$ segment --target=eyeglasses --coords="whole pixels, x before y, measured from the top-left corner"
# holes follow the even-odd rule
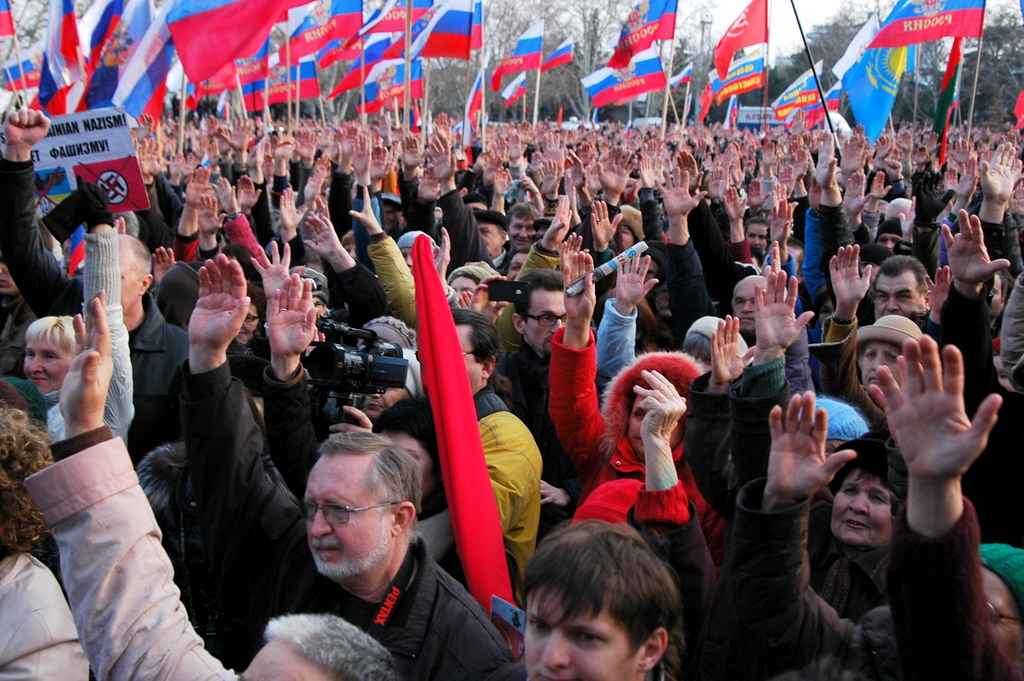
[[[998,611],[992,603],[988,602],[987,604],[989,611],[989,617],[990,623],[994,626],[1000,625],[1004,620],[1012,622],[1021,622],[1020,618],[1004,614]]]
[[[567,317],[567,315],[556,315],[548,313],[537,315],[533,315],[526,312],[523,316],[527,318],[536,320],[539,325],[545,327],[550,327],[555,325],[559,321],[564,321]]]
[[[259,316],[255,315],[246,315],[244,322],[246,324],[256,324],[260,320]]]
[[[350,514],[361,511],[366,510],[391,506],[403,503],[399,501],[393,501],[364,507],[352,508],[343,505],[333,504],[329,504],[319,505],[311,501],[303,501],[303,507],[304,515],[307,522],[313,522],[316,516],[317,510],[322,511],[324,519],[328,524],[343,524],[348,522]]]

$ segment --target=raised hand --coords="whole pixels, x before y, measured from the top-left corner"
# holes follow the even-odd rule
[[[242,212],[249,214],[261,195],[263,191],[256,189],[253,181],[249,176],[243,175],[238,177],[236,185],[236,193],[238,206]]]
[[[176,261],[172,248],[158,247],[153,253],[152,259],[153,267],[153,284],[158,286],[166,274],[174,265]]]
[[[369,189],[365,186],[362,187],[363,196],[362,211],[350,210],[349,214],[360,221],[371,235],[382,233],[383,230],[373,210]]]
[[[996,394],[989,395],[978,408],[973,421],[967,416],[963,396],[965,378],[962,355],[954,345],[943,347],[941,363],[937,342],[925,335],[919,340],[905,340],[899,364],[903,378],[901,388],[886,366],[879,370],[878,384],[870,387],[876,399],[885,406],[889,429],[900,449],[910,475],[907,518],[912,529],[928,536],[937,536],[947,530],[962,514],[962,498],[959,488],[959,479],[984,450],[1002,403],[1002,397]]]
[[[316,322],[316,310],[312,298],[312,280],[302,278],[297,273],[289,276],[285,276],[280,288],[274,289],[272,297],[267,306],[267,333],[271,348],[271,366],[279,379],[286,380],[294,375],[300,363],[301,355],[313,340],[317,331]]]
[[[594,241],[594,247],[595,251],[600,253],[607,249],[615,234],[622,219],[621,213],[617,214],[614,221],[609,220],[609,215],[607,204],[602,201],[595,201],[592,205],[591,223]]]
[[[593,260],[589,253],[585,251],[572,254],[568,259],[568,267],[563,268],[563,281],[566,288],[578,279],[586,277],[583,291],[575,296],[564,295],[566,314],[566,330],[563,339],[566,346],[572,349],[584,349],[590,344],[590,326],[596,304],[596,295],[593,277],[590,273],[594,269]]]
[[[859,245],[841,247],[836,255],[831,258],[829,265],[831,278],[836,301],[835,315],[843,319],[854,319],[859,305],[870,287],[871,279],[872,265],[865,266],[864,271],[860,271]]]
[[[795,306],[798,299],[798,282],[796,277],[789,278],[784,271],[773,269],[766,272],[766,288],[757,287],[755,291],[754,306],[755,310],[756,348],[753,356],[755,364],[761,364],[783,355],[788,347],[794,342],[808,322],[813,318],[813,312],[804,312],[799,318],[795,317]]]
[[[549,250],[557,250],[559,245],[563,242],[568,232],[571,225],[571,211],[569,205],[569,201],[567,196],[561,194],[558,201],[558,207],[550,225],[541,240],[541,245]]]
[[[228,178],[220,177],[214,186],[216,195],[222,210],[229,215],[235,215],[240,212],[235,190],[227,179]]]
[[[4,128],[4,135],[3,158],[10,161],[25,162],[32,160],[31,151],[35,144],[45,137],[50,127],[50,120],[40,111],[29,109],[23,109],[8,114],[5,119]]]
[[[648,281],[647,276],[651,259],[646,255],[639,258],[631,258],[622,263],[618,271],[615,290],[615,297],[613,305],[618,313],[624,316],[631,316],[639,303],[654,287],[659,281],[653,277]]]
[[[959,233],[954,237],[947,226],[943,224],[943,235],[946,245],[949,264],[957,290],[969,297],[976,297],[980,295],[985,282],[997,272],[1010,266],[1009,260],[1004,259],[990,260],[985,243],[980,219],[973,215],[969,216],[965,211],[959,211]]]
[[[822,205],[834,207],[840,206],[842,200],[836,175],[837,163],[835,156],[835,142],[832,134],[823,135],[819,151],[818,164],[815,171],[815,179],[822,192],[821,201]]]
[[[289,187],[283,191],[280,198],[279,211],[281,223],[280,238],[283,243],[287,243],[294,239],[298,232],[299,225],[304,212],[300,212],[295,203],[295,195],[294,190]]]
[[[711,375],[708,387],[708,392],[715,393],[725,393],[734,382],[740,378],[744,369],[753,356],[754,348],[748,348],[745,353],[741,353],[740,323],[738,318],[727,316],[723,321],[719,322],[718,330],[712,333],[711,342]]]
[[[783,408],[777,404],[768,416],[772,439],[767,480],[763,497],[762,510],[769,512],[782,509],[805,501],[819,489],[827,485],[844,465],[857,457],[853,450],[840,450],[828,456],[825,450],[828,427],[828,417],[825,409],[815,409],[815,395],[809,391],[803,395],[793,395],[783,417]]]
[[[323,259],[329,262],[336,272],[343,272],[355,266],[355,262],[342,245],[332,224],[326,216],[312,212],[308,212],[305,219],[305,226],[309,234],[309,239],[304,240],[305,244]]]
[[[253,265],[260,274],[264,290],[270,292],[280,290],[288,276],[291,256],[290,245],[286,242],[279,256],[277,241],[272,241],[270,247],[271,251],[270,259],[262,249],[251,260]]]
[[[636,397],[636,407],[645,412],[640,431],[645,458],[646,480],[646,490],[662,490],[672,488],[678,481],[672,456],[673,441],[678,435],[678,428],[687,411],[686,400],[682,398],[674,385],[659,372],[643,370],[640,374],[649,388],[641,384],[634,386]]]
[[[198,300],[191,316],[188,329],[190,346],[189,359],[189,370],[193,375],[210,371],[226,362],[226,349],[237,335],[249,310],[250,300],[247,294],[247,285],[240,264],[219,253],[215,258],[209,259],[199,271],[200,287]]]
[[[1016,157],[1016,149],[1011,145],[1001,143],[990,161],[983,161],[980,165],[980,181],[984,199],[979,213],[980,219],[987,222],[1002,222],[1005,209],[1009,203],[1015,185],[1021,174],[1021,162]]]
[[[70,438],[103,426],[103,419],[106,397],[114,369],[112,355],[112,346],[106,312],[106,300],[104,291],[85,304],[85,320],[79,315],[74,318],[76,341],[75,354],[69,366],[59,397],[59,409],[65,420],[65,437]]]
[[[730,222],[742,222],[746,212],[748,204],[746,197],[741,198],[738,191],[735,187],[729,186],[725,191],[722,200],[725,210]]]
[[[944,266],[937,269],[934,281],[929,278],[926,279],[928,286],[929,296],[931,307],[929,317],[936,325],[941,325],[941,311],[948,296],[952,278],[951,271],[949,266]]]

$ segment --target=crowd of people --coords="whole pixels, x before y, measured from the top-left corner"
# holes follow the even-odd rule
[[[0,174],[0,677],[15,679],[246,679],[473,681],[757,681],[763,679],[1024,679],[1024,519],[1014,500],[1024,473],[1024,270],[1020,242],[1024,189],[1020,135],[992,129],[953,134],[948,151],[932,133],[908,124],[875,140],[796,127],[763,131],[672,126],[666,135],[612,125],[568,131],[548,123],[489,126],[484,143],[463,149],[442,113],[424,134],[401,131],[385,115],[367,124],[204,119],[185,128],[143,116],[134,134],[150,208],[114,215],[104,192],[85,181],[51,214],[38,219],[32,149],[50,130],[45,114],[25,109],[6,116]],[[418,336],[454,327],[463,360],[442,379],[468,385],[490,485],[475,492],[496,507],[505,559],[496,569],[525,615],[523,650],[514,647],[468,590],[467,558],[480,548],[456,540],[466,498],[451,495],[443,422],[452,406],[428,394],[434,354],[418,352]],[[70,267],[71,229],[85,225],[85,262]],[[442,309],[417,304],[425,281],[447,293]],[[593,271],[638,246],[641,252],[601,279]]]

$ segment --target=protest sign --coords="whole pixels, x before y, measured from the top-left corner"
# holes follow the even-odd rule
[[[37,205],[40,214],[44,215],[76,188],[79,179],[95,183],[107,192],[112,213],[149,209],[150,205],[133,141],[128,116],[123,108],[111,107],[51,118],[50,132],[32,149],[32,159],[36,173],[35,186]]]

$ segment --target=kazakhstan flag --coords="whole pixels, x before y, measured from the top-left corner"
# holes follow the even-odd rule
[[[857,123],[863,125],[870,143],[874,143],[883,132],[895,100],[907,62],[907,47],[867,49],[855,64],[843,75],[842,88],[847,94],[849,103]]]

